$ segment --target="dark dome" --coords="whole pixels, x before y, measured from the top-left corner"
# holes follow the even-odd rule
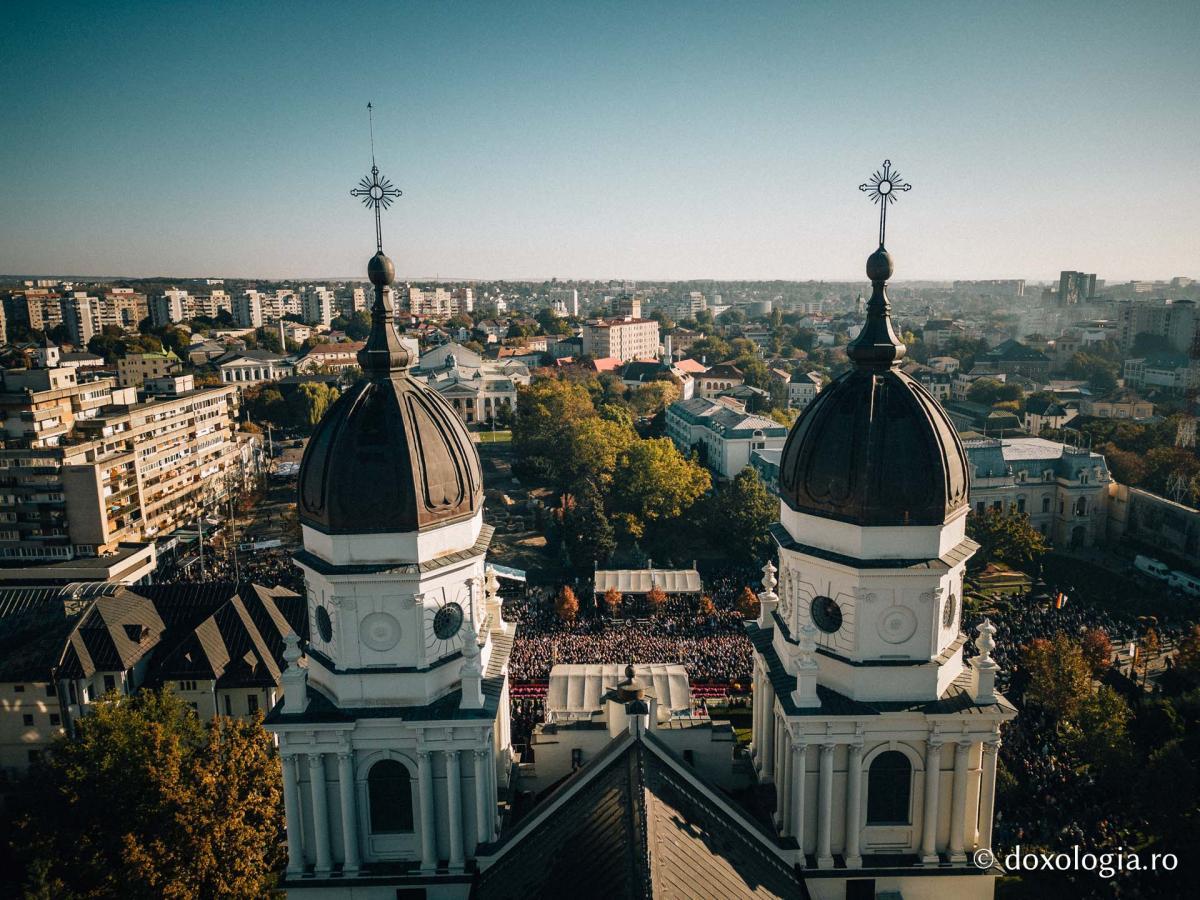
[[[411,358],[394,331],[392,312],[384,300],[381,274],[392,270],[389,259],[372,259],[371,275],[376,288],[372,332],[359,357],[365,376],[338,399],[317,426],[305,452],[299,473],[298,504],[300,522],[326,534],[400,533],[425,530],[474,516],[483,506],[482,474],[478,454],[460,417],[440,394],[407,374]]]
[[[782,452],[779,473],[781,499],[795,511],[863,526],[939,525],[968,503],[969,470],[966,454],[954,426],[937,400],[898,367],[905,350],[892,329],[883,279],[891,274],[891,258],[882,259],[882,247],[868,263],[869,274],[876,276],[866,325],[847,350],[855,366],[819,393],[793,426]]]

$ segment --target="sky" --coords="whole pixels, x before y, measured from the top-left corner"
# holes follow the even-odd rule
[[[371,166],[366,103],[375,105],[375,152],[379,167],[405,194],[384,216],[384,245],[402,278],[860,279],[877,237],[877,211],[856,188],[887,158],[914,187],[889,212],[888,247],[896,258],[896,279],[1055,278],[1061,268],[1094,272],[1111,282],[1200,274],[1200,2],[869,3],[585,2],[243,3],[6,3],[0,15],[0,273],[325,278],[361,275],[374,248],[371,216],[348,193]]]

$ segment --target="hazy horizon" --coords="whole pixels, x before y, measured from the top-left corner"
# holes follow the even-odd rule
[[[378,167],[406,193],[384,216],[384,249],[410,279],[541,281],[550,277],[652,281],[719,280],[859,281],[875,240],[876,210],[856,189],[887,157],[913,186],[888,217],[897,281],[1015,278],[1054,282],[1063,268],[1094,272],[1110,283],[1195,275],[1200,213],[1192,188],[1200,125],[1195,99],[1200,3],[829,4],[613,3],[251,5],[125,3],[13,7],[0,42],[7,66],[0,88],[10,138],[0,148],[0,270],[48,272],[219,272],[208,277],[319,280],[361,273],[374,245],[370,215],[348,192],[371,166],[365,105],[374,102]]]

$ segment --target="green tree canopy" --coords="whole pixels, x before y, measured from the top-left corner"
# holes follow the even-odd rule
[[[26,890],[32,895],[108,898],[257,898],[267,894],[271,875],[282,864],[282,779],[273,743],[258,721],[248,722],[220,717],[205,726],[175,694],[146,690],[130,698],[111,694],[77,722],[75,738],[60,737],[44,761],[31,771],[28,787],[37,804],[23,821],[16,842],[33,878]]]
[[[767,490],[756,469],[747,466],[730,482],[718,488],[709,500],[706,526],[709,540],[714,546],[726,547],[740,560],[750,562],[758,560],[767,548],[770,540],[768,528],[777,519],[779,503]]]
[[[677,519],[703,496],[712,484],[707,470],[682,455],[668,438],[636,441],[620,455],[614,475],[612,503],[631,537],[641,537],[647,527],[652,528]]]

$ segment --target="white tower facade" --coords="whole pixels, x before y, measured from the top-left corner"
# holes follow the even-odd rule
[[[966,535],[968,471],[962,444],[935,400],[897,367],[906,350],[892,331],[884,284],[892,272],[891,260],[882,247],[867,264],[875,288],[862,334],[847,349],[856,366],[819,395],[794,426],[780,463],[781,521],[772,527],[779,563],[765,567],[760,617],[747,627],[754,645],[753,761],[758,780],[775,787],[775,820],[779,833],[794,840],[801,865],[826,877],[805,878],[813,897],[850,897],[850,882],[873,882],[871,889],[925,897],[992,897],[995,878],[974,864],[975,850],[990,849],[1000,728],[1016,711],[995,690],[991,624],[979,626],[979,657],[965,664],[961,601],[965,564],[977,547]]]
[[[306,450],[298,484],[303,547],[294,557],[307,583],[309,635],[305,646],[293,638],[284,675],[284,702],[268,716],[267,727],[280,737],[287,822],[288,863],[284,883],[289,895],[395,898],[398,890],[424,886],[429,896],[465,897],[470,883],[464,875],[479,850],[497,838],[501,796],[507,788],[511,763],[506,662],[514,634],[501,618],[496,579],[485,563],[492,529],[483,522],[482,478],[478,456],[459,417],[437,393],[409,377],[408,366],[415,361],[398,336],[383,292],[394,276],[392,264],[380,250],[367,267],[375,289],[372,332],[358,358],[365,377],[343,395],[318,426]]]

